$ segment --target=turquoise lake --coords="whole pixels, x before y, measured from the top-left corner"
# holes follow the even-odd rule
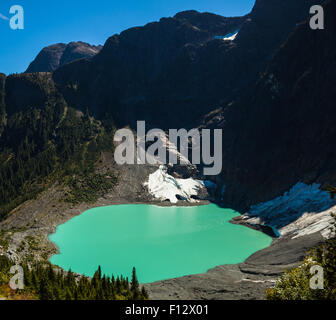
[[[61,225],[57,228],[56,233],[49,236],[50,240],[58,246],[60,253],[51,257],[51,263],[84,275],[92,276],[99,266],[106,275],[122,275],[130,277],[133,266],[136,267],[139,282],[146,283],[188,275],[202,273],[216,266],[226,264],[234,264],[242,262],[252,254],[270,245],[272,241],[271,237],[249,228],[229,223],[232,218],[238,215],[236,211],[221,208],[213,204],[203,206],[191,207],[162,207],[150,205],[116,205],[91,209]]]

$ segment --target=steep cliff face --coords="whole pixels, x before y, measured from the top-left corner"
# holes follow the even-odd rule
[[[101,50],[102,46],[95,46],[82,42],[72,42],[68,44],[61,43],[52,45],[45,48],[41,51],[32,63],[31,63],[25,73],[42,72],[50,72],[55,70],[59,67],[67,63],[69,63],[75,60],[85,58],[90,59],[95,55]]]
[[[310,4],[317,2],[312,0],[284,1],[276,0],[268,1],[262,0],[257,2],[251,14],[241,18],[228,18],[192,11],[182,12],[171,18],[163,18],[158,22],[149,24],[144,27],[130,29],[108,39],[101,52],[89,62],[78,61],[67,65],[54,72],[54,79],[68,103],[82,109],[88,107],[95,116],[103,118],[112,117],[118,126],[129,125],[134,126],[136,120],[142,119],[157,127],[166,128],[195,126],[205,114],[233,100],[255,82],[275,53],[298,23],[308,17]],[[226,35],[239,30],[237,37],[232,41],[222,40]]]
[[[307,1],[275,0],[257,0],[248,20],[243,26],[236,41],[237,43],[237,48],[243,48],[242,53],[237,50],[233,53],[239,56],[239,62],[243,67],[242,71],[244,76],[254,69],[263,72],[267,64],[273,57],[275,53],[293,30],[295,29],[296,25],[307,19],[311,5],[319,4],[323,1],[305,0]]]
[[[334,87],[336,80],[336,47],[334,39],[336,32],[336,6],[334,1],[327,1],[325,5],[325,30],[311,30],[308,23],[300,24],[274,57],[266,72],[245,97],[227,108],[212,120],[211,126],[224,128],[223,171],[220,179],[226,186],[224,197],[226,203],[242,209],[254,204],[272,199],[286,191],[300,181],[309,184],[317,182],[323,185],[336,183],[335,143],[336,139],[335,121],[336,117],[334,105],[336,98]]]
[[[217,42],[216,46],[220,45],[229,46],[220,40],[213,40],[216,35],[224,35],[239,28],[246,18],[226,18],[211,14],[203,14],[193,11],[189,11],[178,14],[172,18],[162,18],[159,22],[151,23],[143,27],[129,29],[108,39],[101,52],[90,62],[79,61],[58,69],[54,74],[55,81],[69,103],[81,108],[88,106],[91,112],[100,117],[112,116],[119,125],[132,124],[138,119],[143,119],[161,126],[167,125],[166,117],[168,116],[170,123],[177,123],[181,124],[195,119],[198,114],[185,115],[191,110],[191,105],[197,104],[201,85],[207,81],[198,71],[202,72],[197,65],[203,64],[202,69],[206,68],[206,61],[200,62],[200,54],[207,43]],[[76,84],[76,90],[69,89],[69,84]],[[211,61],[211,56],[206,57],[204,53],[202,58]],[[195,25],[191,22],[199,20]],[[184,115],[182,120],[182,110]]]

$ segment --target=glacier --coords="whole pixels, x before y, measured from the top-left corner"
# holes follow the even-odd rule
[[[163,201],[169,200],[171,203],[176,204],[179,200],[179,198],[192,203],[199,202],[192,196],[197,196],[200,190],[206,187],[207,182],[200,180],[192,179],[194,178],[182,179],[175,178],[167,173],[167,166],[161,165],[158,170],[153,173],[149,175],[148,181],[143,184],[148,187],[149,192],[155,199]]]
[[[274,199],[251,207],[249,211],[243,215],[244,222],[253,225],[266,225],[276,230],[280,237],[288,236],[292,238],[297,238],[309,234],[320,232],[327,239],[330,234],[330,227],[332,220],[331,214],[336,211],[336,204],[335,200],[331,199],[330,194],[326,191],[320,189],[320,185],[316,183],[309,185],[299,182],[281,196]]]

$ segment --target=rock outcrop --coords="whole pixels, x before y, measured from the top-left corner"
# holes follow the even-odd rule
[[[63,65],[82,58],[90,59],[94,56],[101,50],[102,46],[96,46],[92,45],[82,42],[72,42],[68,44],[61,43],[55,44],[42,49],[33,62],[31,63],[25,73],[42,72],[51,72]]]

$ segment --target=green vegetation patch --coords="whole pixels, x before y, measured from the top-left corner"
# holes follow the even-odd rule
[[[266,300],[336,300],[336,235],[336,215],[334,215],[335,222],[331,228],[332,234],[332,238],[326,241],[326,243],[311,251],[300,266],[291,270],[286,271],[277,281],[275,287],[267,290],[266,295]],[[310,283],[313,276],[310,271],[311,267],[317,265],[323,268],[324,285],[324,289],[312,289]]]
[[[99,266],[92,279],[79,275],[75,275],[70,269],[67,273],[62,270],[56,269],[49,263],[42,264],[40,263],[31,265],[30,267],[26,264],[21,265],[24,272],[24,289],[20,289],[14,290],[9,288],[9,281],[13,275],[9,272],[13,262],[5,256],[0,256],[0,297],[13,300],[20,299],[60,300],[148,300],[148,295],[145,289],[140,287],[137,278],[135,268],[133,268],[132,279],[131,283],[127,278],[122,276],[115,278],[114,276],[110,277],[103,275]]]
[[[109,172],[109,178],[105,178],[103,174],[95,174],[96,166],[102,151],[114,151],[112,131],[107,132],[101,124],[89,116],[88,111],[84,114],[67,106],[63,98],[54,97],[42,108],[35,108],[31,107],[26,110],[15,113],[9,117],[3,132],[0,136],[0,220],[5,219],[11,211],[27,200],[36,198],[41,191],[45,190],[57,181],[61,184],[67,185],[71,190],[68,201],[93,201],[102,194],[111,189],[116,182],[115,176]]]
[[[65,200],[74,204],[83,202],[92,203],[98,200],[99,196],[103,195],[112,189],[116,183],[117,179],[113,175],[109,174],[102,174],[93,173],[83,176],[69,178],[68,185],[71,190],[67,196],[66,196]]]

